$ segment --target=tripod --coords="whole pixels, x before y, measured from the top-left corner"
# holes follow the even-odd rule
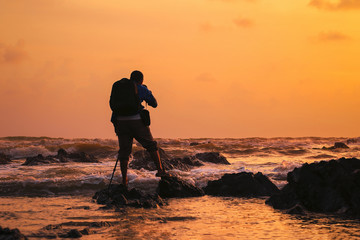
[[[119,159],[118,157],[115,165],[114,168],[110,181],[108,188],[108,195],[110,191],[110,185],[111,187],[112,180],[114,176],[115,171],[117,166],[117,164],[119,160]]]

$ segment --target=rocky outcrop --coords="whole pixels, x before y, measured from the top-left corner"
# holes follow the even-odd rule
[[[126,207],[128,206],[138,208],[156,208],[165,204],[165,202],[159,195],[155,194],[156,195],[145,194],[139,191],[134,188],[129,190],[122,185],[111,185],[110,189],[106,188],[100,191],[96,192],[93,197],[97,202],[99,204],[106,205],[106,208],[113,208],[111,207],[120,208]]]
[[[160,157],[163,165],[166,170],[177,169],[183,171],[188,171],[195,167],[203,166],[205,164],[202,162],[208,162],[218,164],[223,164],[230,165],[226,158],[218,152],[209,152],[199,153],[194,156],[188,156],[180,158],[171,158],[163,149],[159,148]],[[144,150],[134,152],[133,156],[133,160],[130,162],[129,167],[133,169],[139,169],[143,168],[147,170],[153,171],[157,170],[148,152]]]
[[[58,154],[54,157],[57,158],[62,162],[100,162],[92,155],[87,154],[84,152],[68,153],[63,149],[59,149],[58,152]]]
[[[7,164],[11,162],[10,156],[5,155],[4,153],[0,153],[0,165],[2,165]]]
[[[114,221],[110,222],[106,221],[93,222],[87,221],[80,221],[78,222],[74,221],[69,222],[65,222],[60,224],[51,224],[44,227],[38,231],[31,233],[28,237],[32,239],[46,239],[69,238],[80,238],[85,235],[89,235],[97,232],[98,228],[108,228],[112,226],[119,225],[121,221]]]
[[[345,149],[349,148],[345,143],[341,142],[335,142],[334,146],[329,147],[325,147],[325,146],[321,149],[328,150],[341,149]]]
[[[220,196],[250,197],[269,196],[279,191],[277,187],[265,176],[261,173],[254,174],[250,172],[240,172],[242,173],[231,174],[227,174],[223,175],[221,179],[213,181],[209,181],[208,185],[204,189],[205,193],[209,195]]]
[[[159,183],[158,188],[157,190],[159,195],[163,198],[175,198],[194,197],[203,196],[205,192],[201,189],[177,177],[173,176],[165,176],[167,177],[162,177]]]
[[[37,155],[39,156],[31,157],[27,157],[25,162],[22,165],[32,166],[37,165],[49,164],[56,163],[60,163],[60,160],[53,157],[54,156],[49,156],[45,157],[41,154]]]
[[[230,165],[230,164],[224,156],[218,152],[205,152],[203,153],[199,153],[195,155],[195,159],[196,158],[204,162],[208,162],[217,164],[221,164]]]
[[[310,211],[326,213],[338,213],[360,217],[360,160],[355,158],[348,159],[342,158],[341,159],[301,165],[303,166],[299,168],[295,168],[292,172],[288,172],[287,180],[288,182],[280,192],[273,195],[265,202],[277,209],[290,209],[297,205],[301,206]]]
[[[305,212],[304,208],[300,205],[296,205],[286,211],[286,213],[290,214],[303,215],[305,214]]]
[[[184,170],[186,168],[189,170],[195,167],[203,166],[204,164],[193,156],[185,156],[187,157],[177,158],[173,158],[169,161],[174,167],[175,168],[180,169],[177,167],[174,166],[183,166]]]
[[[39,156],[25,158],[27,159],[26,160],[22,165],[27,165],[31,166],[36,165],[50,164],[68,162],[98,162],[98,161],[94,156],[87,154],[83,152],[77,153],[68,153],[63,149],[59,149],[57,155],[53,156],[47,156],[45,157],[41,154],[37,155]]]
[[[183,171],[188,171],[197,166],[202,166],[203,164],[194,157],[172,158],[166,154],[164,150],[160,148],[159,149],[160,157],[164,168],[167,170],[176,169]],[[130,162],[129,167],[133,169],[139,169],[143,168],[147,170],[153,171],[157,170],[148,152],[144,150],[140,150],[142,151],[138,151],[133,154],[133,160]]]
[[[16,229],[2,228],[0,225],[0,239],[3,239],[8,240],[6,239],[13,240],[27,240],[28,238],[21,233],[18,229]]]
[[[59,237],[62,238],[80,238],[82,237],[82,233],[78,230],[76,229],[72,229],[67,232],[62,234],[59,234]]]
[[[145,208],[156,208],[162,206],[166,204],[166,201],[162,198],[173,198],[194,197],[203,196],[204,194],[203,190],[177,177],[173,176],[163,176],[158,184],[157,193],[153,194],[145,194],[138,190],[134,188],[129,190],[122,185],[111,185],[110,189],[106,188],[100,191],[96,192],[93,198],[99,204],[105,205],[105,208],[122,208],[126,207]]]

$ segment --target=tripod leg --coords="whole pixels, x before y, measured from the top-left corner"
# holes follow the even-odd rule
[[[112,182],[112,180],[114,176],[115,171],[117,166],[117,164],[119,160],[119,159],[118,157],[115,165],[114,168],[110,181],[108,188],[108,193],[110,191],[110,187]]]

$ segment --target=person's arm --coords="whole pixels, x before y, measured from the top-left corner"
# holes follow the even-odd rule
[[[148,88],[144,85],[139,85],[138,89],[139,95],[141,101],[143,100],[148,104],[153,107],[156,108],[157,106],[158,105],[156,100],[151,91],[147,89]]]

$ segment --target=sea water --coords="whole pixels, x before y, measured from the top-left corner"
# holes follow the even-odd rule
[[[94,192],[106,187],[109,182],[115,162],[118,148],[116,140],[107,139],[70,139],[39,137],[0,137],[0,151],[12,157],[12,163],[0,166],[0,227],[19,228],[23,234],[32,237],[50,238],[52,234],[43,230],[44,226],[62,224],[65,229],[82,229],[92,223],[108,222],[109,227],[91,228],[93,232],[89,235],[84,235],[82,239],[275,239],[351,239],[360,238],[360,220],[344,218],[338,216],[321,214],[291,215],[275,209],[265,204],[266,198],[203,197],[179,199],[169,199],[168,205],[155,209],[139,209],[129,208],[119,211],[102,209],[91,199]],[[253,138],[231,139],[157,139],[159,145],[170,157],[181,157],[194,155],[201,152],[217,151],[224,155],[232,165],[220,165],[208,163],[187,172],[173,170],[174,174],[199,187],[204,187],[209,180],[219,179],[223,174],[247,171],[256,173],[260,171],[266,175],[280,188],[286,184],[286,174],[305,163],[349,157],[360,157],[360,138],[325,138],[309,137],[307,138]],[[35,166],[23,166],[26,157],[39,155],[55,155],[60,147],[69,152],[83,151],[98,157],[100,163],[66,163]],[[145,192],[155,192],[159,180],[153,171],[129,169],[129,188],[135,187]],[[348,144],[349,148],[339,149],[327,149],[322,147],[332,147],[336,141]],[[120,182],[120,170],[115,175],[114,182]],[[142,150],[140,146],[134,144],[133,151]]]

